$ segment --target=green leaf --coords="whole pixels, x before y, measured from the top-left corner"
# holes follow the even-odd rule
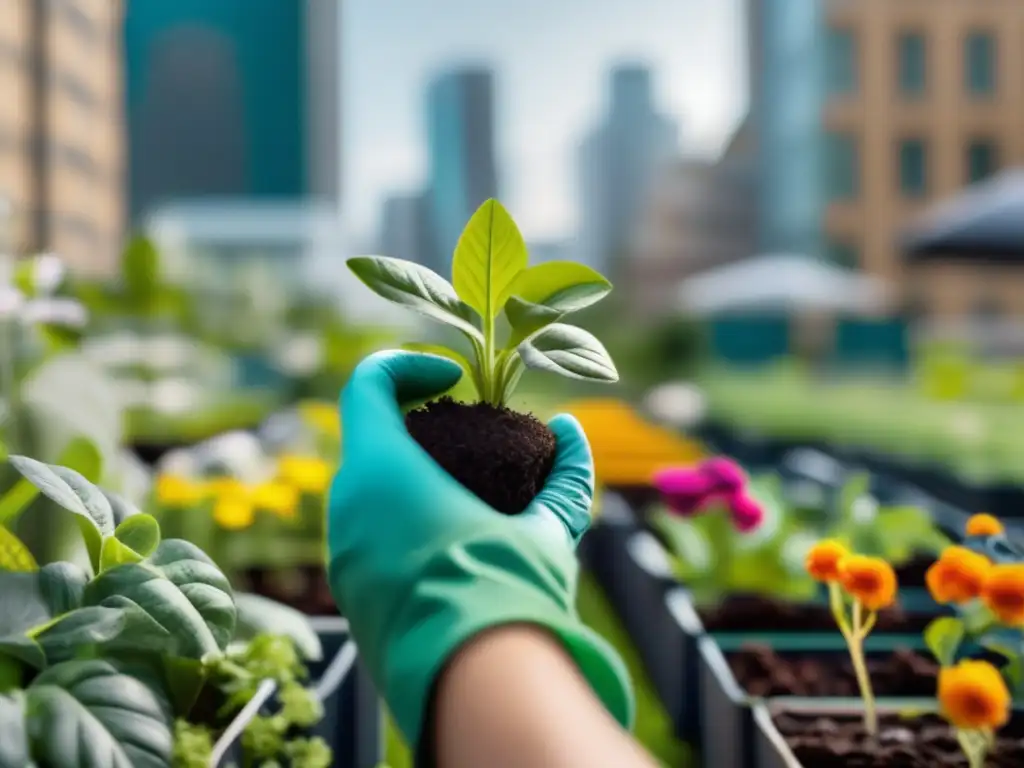
[[[472,216],[461,234],[455,249],[452,268],[452,280],[456,293],[487,322],[497,317],[510,295],[515,280],[528,264],[528,254],[523,238],[515,222],[505,208],[495,200],[491,199],[484,202]]]
[[[119,495],[104,489],[100,489],[110,504],[113,513],[115,526],[119,526],[129,518],[141,514],[141,511],[132,503]]]
[[[845,521],[852,521],[855,504],[859,499],[867,495],[870,489],[870,474],[859,472],[852,475],[842,487],[840,491],[839,502],[840,517]]]
[[[403,344],[404,349],[415,352],[428,353],[447,358],[460,365],[463,370],[463,378],[454,386],[458,387],[465,382],[470,384],[475,391],[475,396],[479,397],[482,390],[479,371],[467,358],[459,353],[444,346],[417,342]]]
[[[532,266],[523,270],[517,277],[511,289],[511,294],[527,302],[546,306],[563,314],[579,311],[596,303],[608,295],[612,289],[611,283],[599,273],[586,265],[569,261],[552,261]]]
[[[38,571],[38,566],[32,554],[18,536],[4,526],[0,524],[0,570],[27,572]]]
[[[0,616],[2,620],[2,629],[5,634],[19,634],[44,624],[59,616],[75,609],[81,604],[81,597],[88,578],[84,571],[70,563],[52,563],[34,572],[18,572],[0,571]]]
[[[137,513],[122,521],[115,529],[114,536],[121,542],[143,557],[148,557],[155,551],[161,540],[161,533],[158,521],[152,515]]]
[[[128,305],[143,315],[155,312],[160,283],[160,272],[159,253],[151,240],[141,235],[136,235],[129,241],[122,255],[122,271]]]
[[[197,546],[182,540],[171,539],[162,541],[153,554],[143,562],[125,564],[100,573],[85,587],[84,604],[123,607],[128,601],[136,605],[172,636],[174,655],[197,659],[223,651],[235,633],[236,613],[231,587],[225,576]]]
[[[93,441],[81,436],[74,436],[61,452],[57,461],[58,465],[73,470],[90,482],[98,482],[102,476],[103,458],[99,449]]]
[[[618,381],[618,373],[605,348],[592,334],[580,328],[564,324],[553,324],[518,346],[518,351],[527,368],[555,373],[573,379],[613,382]]]
[[[924,631],[924,641],[941,666],[949,666],[955,663],[958,650],[966,634],[964,624],[960,621],[951,617],[941,617],[931,622]]]
[[[103,538],[114,533],[114,515],[109,501],[98,488],[78,473],[65,467],[45,464],[25,456],[11,456],[9,461],[24,477],[35,485],[42,493],[65,509],[76,515],[94,568],[99,564]]]
[[[169,768],[172,748],[172,723],[169,703],[158,691],[132,676],[122,674],[111,662],[103,660],[66,661],[42,672],[26,691],[32,754],[47,768]]]
[[[526,367],[518,351],[514,351],[510,352],[506,351],[506,355],[502,361],[499,381],[501,390],[501,402],[508,403],[524,372]]]
[[[99,568],[100,572],[106,571],[121,565],[140,562],[145,558],[115,537],[104,538],[101,549]]]
[[[120,609],[96,606],[90,606],[77,609],[60,617],[46,626],[43,630],[33,634],[34,639],[42,648],[48,663],[53,664],[73,658],[84,648],[107,643],[122,634],[127,624],[125,611]]]
[[[42,647],[33,639],[24,635],[12,634],[0,637],[0,657],[5,657],[32,669],[40,670],[46,667],[47,663],[46,655]],[[5,658],[0,658],[0,669],[3,665]]]
[[[434,271],[415,263],[389,257],[375,256],[362,256],[349,259],[347,264],[351,271],[368,287],[383,298],[416,311],[430,318],[454,327],[481,344],[484,336],[476,326],[473,309],[459,298],[452,286]]]
[[[235,597],[238,616],[235,640],[249,640],[262,633],[281,635],[291,639],[299,653],[308,661],[318,661],[323,657],[323,650],[318,636],[305,615],[295,609],[259,595],[247,593],[236,593]]]
[[[19,478],[17,482],[0,498],[0,524],[10,523],[35,499],[39,492],[35,486],[23,478]]]
[[[512,330],[506,345],[506,349],[514,349],[520,343],[535,332],[560,320],[566,313],[542,304],[535,304],[524,300],[516,296],[512,296],[507,301],[504,308],[507,319]]]
[[[24,696],[20,691],[12,695],[0,695],[0,768],[35,768],[36,764],[31,758],[28,732],[25,714],[25,703]]]

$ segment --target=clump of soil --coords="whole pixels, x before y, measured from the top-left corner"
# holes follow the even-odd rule
[[[936,556],[922,553],[914,556],[909,560],[895,568],[898,584],[902,587],[926,588],[925,573],[936,560]]]
[[[753,632],[762,631],[785,632],[836,631],[835,621],[829,609],[824,605],[790,602],[766,596],[737,594],[729,596],[716,606],[697,609],[706,630],[710,632]],[[909,613],[897,606],[879,612],[875,632],[917,633],[922,631],[935,616],[925,613]]]
[[[728,656],[729,666],[743,689],[752,696],[856,697],[860,693],[848,652],[814,656],[802,655],[794,657],[781,655],[767,645],[751,644]],[[880,657],[867,656],[867,665],[875,694],[880,696],[903,697],[931,697],[935,695],[938,666],[931,658],[907,648],[899,648]]]
[[[556,448],[554,435],[546,425],[531,415],[481,402],[468,404],[445,397],[406,414],[406,426],[410,434],[445,471],[495,510],[507,515],[514,515],[523,511],[541,490],[554,462]]]
[[[878,739],[873,739],[864,732],[861,720],[854,716],[831,716],[785,713],[775,717],[775,724],[803,768],[967,768],[968,764],[949,725],[935,716],[905,718],[895,714],[880,716]],[[998,734],[995,747],[989,754],[985,768],[1019,768],[1024,765],[1024,742],[1019,730],[1011,727]]]

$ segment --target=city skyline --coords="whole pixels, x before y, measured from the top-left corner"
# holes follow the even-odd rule
[[[359,240],[375,238],[385,197],[415,192],[427,183],[425,99],[427,81],[448,69],[468,64],[485,64],[494,68],[497,151],[503,198],[530,240],[561,239],[573,233],[578,223],[575,163],[579,142],[603,119],[608,105],[608,77],[613,67],[626,61],[648,65],[653,72],[657,108],[683,126],[683,143],[688,153],[715,153],[741,116],[746,102],[741,15],[738,2],[645,0],[641,13],[621,0],[571,1],[543,10],[544,27],[538,27],[540,0],[527,0],[497,25],[494,14],[462,0],[441,0],[427,9],[399,7],[397,0],[357,0],[348,6],[345,33],[345,207],[350,232]],[[392,45],[380,46],[380,39],[391,39]],[[572,36],[572,46],[562,44],[565,37]],[[532,56],[515,55],[527,49]]]

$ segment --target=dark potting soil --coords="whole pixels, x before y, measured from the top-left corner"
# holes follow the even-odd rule
[[[902,587],[926,588],[925,574],[936,559],[935,555],[919,554],[895,568],[898,584]]]
[[[246,583],[242,586],[247,590],[290,606],[310,616],[338,616],[338,609],[327,582],[325,569],[319,566],[307,566],[299,568],[276,570],[252,569],[246,572],[243,577]]]
[[[751,644],[728,656],[729,666],[743,690],[756,697],[783,696],[791,695],[810,697],[857,697],[859,692],[854,670],[848,654],[840,653],[818,656],[782,656],[767,645]],[[867,663],[875,695],[897,697],[931,697],[935,695],[938,666],[932,659],[910,649],[900,648],[880,658],[868,656]]]
[[[455,479],[497,511],[510,515],[521,513],[541,490],[554,462],[556,448],[554,435],[548,427],[533,416],[485,403],[465,404],[446,397],[409,412],[406,417],[406,426],[413,438]]]
[[[710,632],[751,632],[764,631],[783,632],[836,631],[835,621],[829,609],[825,605],[789,602],[765,596],[753,595],[732,595],[717,606],[697,609],[706,630]],[[897,606],[879,612],[875,632],[917,633],[923,631],[933,617],[929,614],[907,613]]]
[[[861,720],[854,716],[832,716],[787,713],[776,716],[775,724],[803,768],[965,768],[968,764],[949,725],[935,716],[905,718],[895,714],[880,716],[878,738],[873,740],[864,732]],[[989,753],[985,768],[1019,768],[1024,765],[1024,739],[1006,735],[1006,730],[997,739],[995,748]]]

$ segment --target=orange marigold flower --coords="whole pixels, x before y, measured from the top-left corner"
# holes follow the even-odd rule
[[[938,698],[943,715],[956,727],[965,730],[996,729],[1006,724],[1009,718],[1011,696],[999,671],[986,661],[966,660],[953,666],[940,669],[938,679]]]
[[[1024,626],[1024,564],[994,564],[989,571],[982,588],[981,597],[985,605],[1003,624],[1011,627]]]
[[[1005,529],[1000,520],[994,516],[986,513],[980,513],[971,516],[966,523],[966,535],[973,537],[983,537],[994,536],[1003,533]]]
[[[945,549],[940,557],[926,572],[926,584],[932,597],[940,604],[959,604],[967,602],[979,596],[986,578],[993,565],[983,555],[961,546],[950,546]]]
[[[881,558],[858,555],[849,555],[839,560],[838,571],[839,580],[844,590],[856,599],[868,610],[877,610],[891,606],[895,601],[897,589],[897,581],[895,572],[891,565]]]
[[[823,582],[835,581],[839,579],[838,562],[849,554],[845,546],[833,539],[826,539],[815,544],[806,555],[805,562],[806,571],[813,579]]]

